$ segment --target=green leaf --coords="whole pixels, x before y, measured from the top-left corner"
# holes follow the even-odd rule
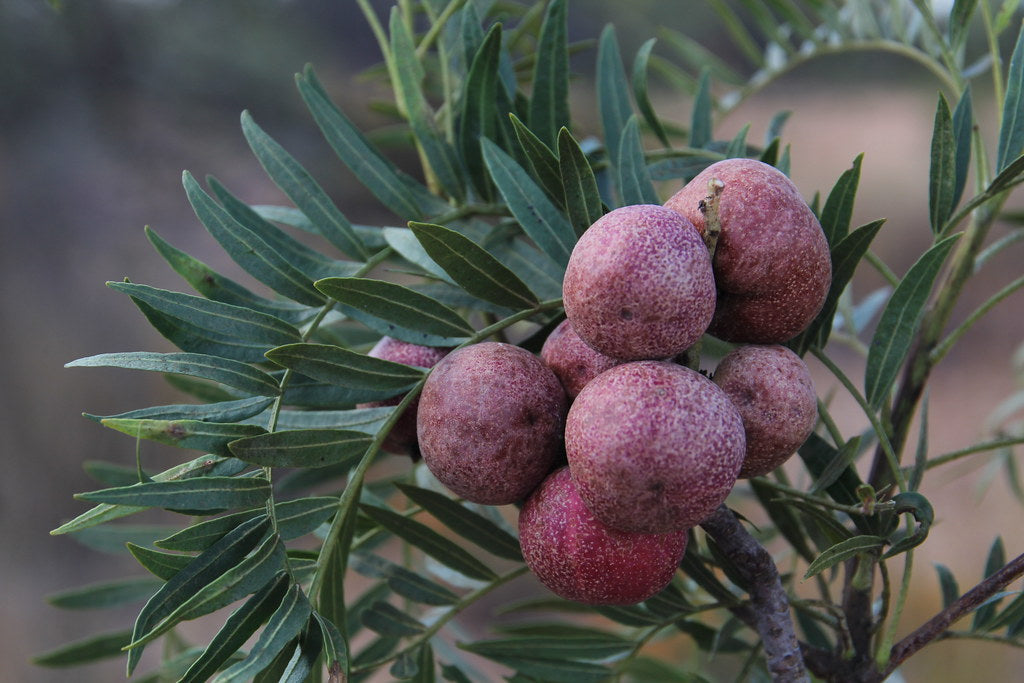
[[[456,339],[471,336],[475,330],[457,312],[429,297],[401,285],[385,281],[363,278],[327,278],[315,283],[317,289],[340,303],[360,310],[368,314],[402,327],[446,338]]]
[[[378,556],[370,554],[360,554],[354,558],[352,565],[355,570],[364,576],[386,580],[389,587],[398,595],[410,600],[430,605],[448,605],[458,603],[459,597],[447,588],[419,574]]]
[[[31,659],[34,665],[45,667],[75,667],[113,657],[119,657],[123,655],[123,647],[130,641],[131,632],[127,630],[122,630],[95,635],[79,641],[74,642],[35,656]]]
[[[808,492],[812,494],[817,494],[835,484],[860,453],[861,437],[855,436],[842,445],[837,454],[821,472],[816,474],[814,484]]]
[[[361,614],[362,623],[372,630],[386,636],[412,636],[423,632],[425,628],[423,624],[392,605],[382,601],[378,601]]]
[[[269,518],[262,516],[241,525],[212,545],[205,551],[191,560],[185,568],[170,578],[160,590],[154,594],[139,613],[132,634],[132,641],[136,640],[182,605],[193,595],[239,562],[260,543],[270,526]],[[130,650],[128,660],[128,675],[133,672],[143,654],[144,645]]]
[[[489,244],[490,253],[511,270],[539,297],[546,300],[560,298],[562,293],[562,277],[565,270],[545,254],[529,243],[516,237],[512,237],[506,240]],[[509,309],[501,309],[503,313]]]
[[[1003,171],[1024,152],[1024,26],[1022,26],[1017,38],[1006,77],[1006,92],[1004,97],[1000,130],[998,138],[996,168],[997,173]]]
[[[565,0],[552,0],[547,7],[536,49],[529,114],[530,127],[547,146],[554,147],[557,131],[564,126],[568,126],[570,121],[569,94],[569,54],[567,48],[567,13]]]
[[[218,683],[248,680],[268,666],[274,659],[299,633],[309,620],[312,613],[312,607],[299,585],[291,585],[280,604],[270,617],[259,638],[245,659],[224,670],[213,680]]]
[[[248,111],[242,111],[241,126],[246,139],[253,153],[270,178],[309,219],[322,235],[346,254],[358,260],[364,260],[369,254],[346,217],[342,214],[315,180],[285,149],[257,125]]]
[[[446,204],[438,198],[432,196],[426,188],[399,170],[377,150],[348,118],[329,101],[318,84],[311,69],[307,68],[305,73],[295,78],[301,95],[328,143],[359,180],[389,209],[405,220],[421,219],[436,211],[445,211]]]
[[[650,101],[647,80],[648,64],[652,50],[658,39],[652,38],[644,43],[638,51],[633,63],[632,80],[633,92],[637,107],[647,124],[665,147],[672,147],[667,134]]]
[[[500,557],[519,562],[523,561],[518,540],[511,534],[490,520],[441,493],[410,485],[396,482],[396,486],[402,491],[405,496],[428,512],[461,537]]]
[[[749,133],[750,124],[745,124],[730,142],[725,152],[726,158],[739,158],[747,156],[747,137]]]
[[[359,507],[378,524],[398,537],[419,548],[442,564],[461,573],[470,578],[486,581],[495,580],[496,574],[466,550],[424,525],[385,508],[364,504]]]
[[[444,282],[452,282],[447,273],[433,260],[420,243],[413,232],[407,228],[385,227],[383,232],[388,245],[403,258],[407,261],[423,270],[427,275]]]
[[[997,537],[990,548],[984,567],[984,578],[988,578],[994,574],[1006,564],[1005,547],[1001,537]],[[996,600],[987,602],[976,610],[971,626],[972,631],[982,629],[994,616],[1000,600]]]
[[[847,235],[853,211],[854,202],[859,183],[863,154],[859,154],[854,160],[852,166],[843,173],[834,185],[827,198],[821,213],[821,224],[830,247],[839,244]]]
[[[249,309],[210,300],[200,297],[127,282],[109,282],[108,286],[131,297],[159,331],[182,350],[203,353],[210,349],[216,350],[213,354],[244,362],[261,362],[266,349],[301,340],[301,336],[294,327],[275,317]],[[154,319],[152,312],[160,314]]]
[[[798,449],[798,453],[813,478],[819,477],[839,454],[837,449],[813,432],[804,444]],[[830,497],[838,503],[845,505],[857,505],[860,501],[856,491],[864,483],[854,467],[847,467],[833,484],[826,489]],[[851,518],[862,533],[870,535],[878,530],[878,519],[852,514]]]
[[[263,428],[255,425],[207,422],[195,420],[171,420],[124,418],[109,418],[102,421],[103,425],[133,437],[150,440],[180,448],[200,450],[227,457],[231,454],[227,447],[229,442],[239,438],[261,434],[265,432]]]
[[[557,144],[558,150],[559,171],[561,176],[567,214],[577,235],[581,235],[603,215],[604,211],[595,175],[585,154],[567,129],[563,128],[559,132]]]
[[[270,484],[262,478],[204,477],[182,481],[148,482],[76,494],[75,499],[119,505],[201,511],[253,506],[263,503],[270,494]]]
[[[915,491],[908,491],[895,495],[892,500],[895,505],[894,511],[898,514],[907,513],[912,514],[917,522],[917,526],[913,532],[897,541],[882,557],[886,559],[905,552],[923,543],[927,537],[930,527],[934,520],[934,511],[932,506],[925,496]]]
[[[596,71],[598,108],[607,152],[613,168],[618,166],[622,132],[632,113],[629,97],[629,86],[623,64],[614,26],[608,23],[603,29],[599,40]]]
[[[257,295],[245,287],[215,271],[207,265],[169,244],[150,228],[145,227],[146,236],[157,251],[177,273],[183,277],[194,289],[208,299],[257,311],[280,319],[294,325],[302,322],[314,316],[317,309],[286,300],[273,300]]]
[[[678,53],[684,63],[697,72],[706,67],[716,80],[735,85],[744,85],[747,79],[733,69],[717,55],[703,46],[692,38],[676,30],[661,25],[657,27],[659,37]]]
[[[878,536],[860,535],[836,544],[825,551],[810,564],[804,575],[804,579],[810,578],[827,569],[839,563],[852,558],[859,554],[871,552],[881,548],[886,544],[886,539]]]
[[[704,67],[701,72],[697,91],[694,98],[691,120],[690,135],[689,143],[692,148],[699,149],[707,147],[713,141],[713,101],[710,89],[710,71]]]
[[[232,441],[229,445],[230,450],[238,459],[263,467],[297,467],[301,468],[322,467],[346,462],[354,465],[373,441],[373,437],[365,432],[330,429],[303,429],[297,430],[278,431]]]
[[[318,623],[323,640],[325,661],[328,669],[332,676],[336,676],[340,673],[348,674],[348,645],[337,626],[318,612],[314,612],[313,617]]]
[[[911,345],[916,330],[923,316],[926,303],[934,282],[949,252],[960,235],[956,234],[936,243],[917,260],[897,287],[882,313],[869,350],[865,378],[865,397],[871,407],[877,409],[885,402]]]
[[[301,304],[317,307],[323,305],[324,299],[312,286],[312,278],[293,266],[287,258],[276,251],[260,237],[234,219],[227,211],[213,200],[199,185],[189,172],[185,171],[183,175],[183,184],[188,198],[196,215],[213,237],[217,240],[232,259],[248,273],[280,294]]]
[[[453,230],[438,225],[412,222],[410,228],[430,257],[450,275],[452,279],[472,295],[491,302],[517,310],[531,308],[538,304],[537,298],[518,277],[485,250],[468,238]]]
[[[777,493],[760,478],[754,477],[749,480],[750,487],[779,532],[800,556],[809,562],[814,560],[814,554],[808,543],[807,536],[799,517],[794,509],[785,503],[775,500]]]
[[[620,147],[616,172],[620,196],[623,205],[652,204],[661,204],[648,172],[637,119],[634,115],[629,118],[620,136]]]
[[[137,419],[179,421],[199,421],[217,423],[237,422],[251,418],[264,412],[274,401],[274,397],[256,396],[250,398],[206,404],[179,404],[142,408],[114,415],[102,416],[83,414],[88,418],[97,422],[116,419]]]
[[[554,624],[554,628],[546,628],[542,633],[523,635],[462,645],[464,649],[486,657],[518,657],[531,660],[601,660],[617,656],[633,647],[632,641],[609,633],[603,633],[595,630],[591,632],[582,632],[571,627],[561,629]]]
[[[395,409],[394,407],[380,407],[345,410],[329,410],[325,411],[305,410],[284,410],[280,412],[277,425],[279,429],[298,429],[321,428],[350,429],[371,434],[375,434]]]
[[[422,370],[398,363],[376,358],[331,345],[306,343],[299,343],[277,347],[267,352],[266,357],[275,363],[315,379],[355,389],[404,391],[415,385],[424,376]]]
[[[557,157],[550,147],[525,125],[513,112],[509,116],[523,154],[528,161],[535,177],[550,198],[554,199],[557,204],[562,205],[564,195]]]
[[[529,652],[522,651],[510,653],[504,650],[497,653],[488,653],[488,643],[486,641],[473,643],[459,643],[460,647],[509,667],[529,677],[556,683],[584,683],[605,681],[613,672],[603,665],[587,662],[558,659],[531,658]]]
[[[933,233],[937,234],[941,232],[953,209],[955,186],[957,178],[956,158],[957,146],[953,129],[952,116],[947,102],[940,92],[935,116],[931,144],[931,155],[929,179],[929,215]]]
[[[482,154],[481,139],[498,139],[499,119],[498,101],[499,89],[499,67],[502,39],[502,28],[500,23],[496,23],[490,29],[471,58],[460,103],[459,136],[461,152],[469,174],[482,198],[490,198],[492,191],[487,179]],[[466,24],[479,32],[479,23]]]
[[[494,143],[487,139],[482,139],[483,158],[493,180],[515,218],[529,237],[546,253],[563,266],[567,263],[576,239],[574,231],[562,213],[552,204],[524,170],[507,154]]]
[[[967,36],[971,18],[977,6],[978,0],[955,0],[951,9],[947,27],[949,44],[955,50],[959,50]]]
[[[952,126],[955,144],[954,164],[955,168],[955,179],[952,193],[951,206],[955,207],[961,199],[966,183],[970,162],[974,121],[970,86],[968,85],[952,114]]]
[[[956,579],[948,567],[941,564],[934,564],[935,568],[938,575],[942,596],[943,609],[947,609],[960,595]]]
[[[113,367],[179,374],[211,380],[256,396],[276,396],[280,391],[276,380],[263,371],[244,363],[206,354],[181,353],[124,352],[100,354],[83,358],[67,363],[64,367]]]
[[[129,542],[124,545],[129,552],[144,569],[166,582],[183,570],[193,560],[193,556],[174,553],[163,552]]]
[[[139,578],[134,577],[110,582],[96,583],[49,595],[46,599],[53,606],[64,609],[98,609],[114,607],[146,599],[162,586],[162,582],[147,577]]]
[[[281,603],[289,587],[289,579],[286,573],[282,572],[230,615],[198,659],[189,668],[181,679],[181,683],[190,683],[208,680],[235,654],[273,613]]]

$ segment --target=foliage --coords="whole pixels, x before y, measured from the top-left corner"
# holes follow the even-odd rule
[[[183,175],[185,193],[199,220],[239,266],[274,296],[227,278],[147,230],[152,245],[197,293],[174,292],[132,282],[112,282],[179,351],[108,353],[68,364],[162,372],[196,402],[89,417],[128,436],[201,452],[158,474],[116,465],[91,466],[102,488],[76,496],[94,506],[54,531],[87,541],[108,530],[151,575],[84,587],[51,598],[61,608],[107,608],[147,598],[131,631],[102,634],[37,657],[42,666],[71,666],[127,652],[129,675],[154,639],[167,642],[161,664],[143,680],[359,680],[385,667],[396,680],[470,680],[482,656],[516,672],[514,680],[704,680],[643,653],[655,638],[687,637],[708,653],[740,657],[747,676],[767,671],[759,653],[752,574],[713,535],[694,533],[679,576],[660,594],[635,607],[591,608],[549,598],[507,605],[505,612],[537,615],[485,640],[464,639],[454,625],[462,612],[526,572],[507,515],[450,498],[432,486],[421,466],[397,467],[380,456],[385,438],[420,390],[428,372],[365,355],[381,334],[428,346],[456,346],[506,338],[534,350],[561,316],[561,276],[576,239],[599,215],[620,205],[652,202],[719,158],[751,156],[788,170],[792,160],[780,134],[787,114],[778,114],[761,146],[748,140],[746,128],[731,140],[716,139],[714,121],[781,73],[821,54],[864,49],[891,51],[925,65],[941,83],[933,130],[928,210],[934,242],[900,278],[869,250],[883,222],[850,228],[862,160],[858,156],[817,208],[829,241],[835,277],[823,312],[790,346],[823,362],[861,407],[868,426],[863,434],[843,435],[822,403],[820,428],[798,452],[811,477],[806,487],[793,487],[783,473],[750,481],[749,492],[771,521],[754,532],[759,541],[781,536],[798,556],[797,570],[780,578],[787,590],[799,575],[817,581],[820,600],[792,599],[806,668],[822,678],[878,680],[935,638],[974,637],[1022,645],[1024,600],[1001,591],[1024,570],[996,538],[980,586],[962,595],[950,570],[938,567],[946,610],[898,644],[895,635],[911,578],[914,547],[925,541],[935,513],[918,488],[934,467],[978,453],[995,453],[1017,481],[1012,448],[1023,440],[1011,417],[1021,398],[1011,398],[988,443],[935,457],[928,454],[925,390],[932,369],[981,316],[1024,284],[1018,278],[955,326],[952,311],[966,281],[992,254],[1017,242],[1020,234],[982,247],[1010,192],[1024,177],[1024,121],[1019,116],[1024,80],[1024,32],[1004,72],[998,39],[1010,28],[1017,2],[956,1],[948,18],[933,15],[928,2],[837,1],[712,4],[751,70],[743,74],[689,37],[668,31],[639,48],[628,71],[611,25],[596,42],[596,90],[601,136],[581,135],[570,117],[570,54],[592,46],[568,43],[566,0],[535,4],[455,0],[400,2],[384,20],[359,0],[384,57],[379,71],[394,90],[393,114],[421,162],[422,174],[404,171],[355,126],[309,66],[296,76],[297,89],[328,144],[364,186],[407,227],[353,225],[313,177],[246,112],[241,130],[260,164],[295,206],[249,205],[216,180]],[[988,74],[1001,105],[994,165],[988,159],[972,105],[970,82]],[[693,95],[692,115],[686,125],[659,118],[648,96],[651,72]],[[865,261],[891,280],[891,295],[855,297],[847,285]],[[827,351],[839,342],[865,353],[863,382],[847,377]],[[175,626],[201,616],[219,620],[215,637],[207,644],[185,644]],[[185,515],[158,532],[116,521],[154,507]],[[979,22],[988,51],[972,55],[968,28]],[[911,420],[921,412],[918,453],[906,454]],[[371,587],[353,597],[351,573],[368,578]],[[949,631],[953,619],[974,611],[966,631]],[[872,456],[870,476],[862,480],[854,464]],[[324,244],[316,250],[292,230],[310,233]],[[397,407],[360,406],[402,395]]]

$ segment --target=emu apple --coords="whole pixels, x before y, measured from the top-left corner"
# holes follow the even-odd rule
[[[472,502],[499,505],[521,500],[534,489],[552,468],[560,454],[567,400],[563,389],[554,373],[536,356],[517,346],[495,342],[485,342],[456,349],[437,364],[424,384],[417,415],[417,432],[421,454],[429,470],[454,493]]]
[[[831,283],[831,260],[828,245],[820,224],[791,181],[780,171],[762,162],[750,159],[728,159],[710,165],[664,204],[689,219],[702,235],[705,230],[704,201],[708,193],[708,182],[714,177],[725,183],[719,202],[721,231],[714,257],[714,271],[718,294],[717,308],[708,332],[726,341],[761,344],[779,343],[794,337],[807,327],[821,309]]]
[[[657,359],[675,356],[694,344],[706,330],[715,307],[715,286],[708,252],[694,226],[675,212],[656,205],[633,205],[614,210],[599,219],[581,236],[570,257],[563,283],[563,297],[566,314],[580,338],[600,353],[622,360]]]
[[[746,455],[739,476],[744,478],[764,475],[785,462],[807,438],[813,429],[817,418],[816,392],[808,368],[801,358],[787,348],[780,346],[745,346],[733,350],[721,360],[712,379],[729,397],[738,410],[743,422],[746,440]]]
[[[602,354],[587,345],[577,334],[569,321],[565,319],[548,336],[540,352],[540,357],[553,371],[560,381],[570,399],[574,399],[588,382],[605,370],[624,362]]]
[[[661,534],[644,534],[619,531],[600,522],[583,503],[568,469],[564,467],[548,476],[526,501],[519,515],[519,535],[523,557],[531,570],[546,587],[563,598],[589,604],[634,604],[653,596],[669,583],[684,553],[687,541],[687,530]]]
[[[669,362],[643,361],[622,364],[604,372],[586,385],[572,405],[567,416],[565,440],[568,463],[582,498],[598,519],[619,530],[646,533],[663,533],[692,527],[709,515],[725,500],[735,483],[744,457],[745,444],[742,420],[725,393],[700,373]]]

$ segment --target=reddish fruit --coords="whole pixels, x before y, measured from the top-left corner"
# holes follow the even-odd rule
[[[724,392],[700,373],[669,362],[646,361],[621,364],[601,374],[586,386],[569,409],[566,425],[566,454],[582,498],[600,521],[621,530],[646,533],[661,533],[689,528],[699,523],[723,502],[735,483],[743,459],[745,446],[742,420]]]
[[[787,348],[780,346],[745,346],[732,351],[721,360],[712,379],[729,396],[742,418],[746,437],[746,456],[739,476],[744,478],[764,475],[785,462],[809,436],[817,420],[817,399],[810,372],[801,358]]]
[[[821,310],[831,282],[831,262],[828,244],[820,224],[789,178],[772,166],[750,159],[729,159],[710,165],[664,204],[689,219],[702,235],[705,230],[704,201],[708,194],[708,183],[713,177],[725,183],[719,201],[721,230],[714,256],[714,271],[718,292],[717,309],[708,331],[719,338],[734,342],[769,344],[786,341],[803,331]]]
[[[693,345],[706,330],[715,307],[715,286],[708,251],[694,227],[675,212],[655,205],[637,205],[619,208],[603,216],[584,233],[573,250],[563,282],[563,297],[566,314],[578,335],[590,346],[602,354],[622,360],[661,359],[675,356]]]
[[[556,374],[570,399],[574,399],[588,382],[605,370],[622,363],[623,361],[599,353],[582,341],[567,319],[556,327],[548,336],[540,352],[540,357]]]
[[[451,349],[429,347],[401,341],[384,335],[367,354],[372,357],[418,367],[433,368]],[[382,445],[386,451],[398,453],[406,453],[418,458],[416,431],[416,417],[419,398],[415,398],[398,419]],[[360,404],[358,408],[368,408],[398,405],[405,394],[382,401]]]
[[[497,505],[515,502],[529,494],[551,470],[560,453],[567,399],[557,377],[538,357],[519,347],[503,343],[485,342],[456,349],[436,365],[424,385],[420,399],[417,428],[420,450],[427,467],[446,486],[458,495],[472,502]]]
[[[597,520],[582,501],[568,469],[563,467],[550,475],[527,500],[519,515],[519,533],[522,552],[527,565],[544,585],[563,598],[589,604],[634,604],[652,596],[669,584],[685,550],[688,535],[685,530],[663,534],[644,534],[619,531]]]

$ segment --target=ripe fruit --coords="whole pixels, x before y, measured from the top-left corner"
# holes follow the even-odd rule
[[[813,429],[817,418],[816,394],[808,368],[801,358],[787,348],[780,346],[745,346],[732,351],[721,360],[712,379],[729,396],[742,418],[746,439],[746,456],[739,475],[744,478],[764,475],[785,462],[807,438]]]
[[[634,604],[653,596],[669,583],[684,553],[687,541],[687,532],[683,530],[665,534],[640,534],[616,530],[597,520],[582,501],[568,469],[563,467],[548,476],[527,500],[519,515],[519,536],[523,555],[527,565],[544,585],[562,598],[590,604]]]
[[[565,319],[548,336],[540,352],[540,357],[557,376],[570,399],[574,399],[587,383],[602,372],[623,362],[600,353],[588,346],[577,334],[569,321]]]
[[[458,495],[472,502],[499,505],[522,500],[548,474],[560,453],[567,399],[557,377],[540,359],[522,348],[503,343],[484,342],[455,350],[437,364],[424,384],[418,412],[417,431],[422,456],[428,468],[441,482]]]
[[[706,330],[715,307],[715,285],[707,250],[693,226],[673,211],[655,205],[635,205],[616,209],[596,221],[581,237],[570,256],[563,284],[563,297],[566,314],[576,332],[588,345],[605,355],[624,360],[659,359],[675,356],[693,345]]]
[[[586,386],[570,408],[566,423],[566,450],[568,462],[582,498],[599,520],[620,530],[647,533],[671,532],[695,526],[723,502],[735,483],[743,459],[745,446],[742,420],[725,393],[703,375],[682,366],[666,362],[646,361],[622,364],[604,372]]]
[[[413,366],[431,368],[436,365],[451,349],[429,347],[401,341],[384,335],[367,355],[373,357]],[[415,398],[399,418],[383,444],[384,449],[391,452],[406,453],[418,457],[416,430],[416,417],[419,398]],[[403,395],[382,401],[362,404],[356,407],[364,408],[398,405]]]
[[[721,231],[714,257],[714,270],[718,293],[718,304],[708,332],[727,341],[764,344],[780,343],[794,337],[807,327],[821,309],[831,282],[831,262],[828,245],[820,224],[791,181],[780,171],[759,161],[748,159],[729,159],[710,165],[664,204],[689,219],[703,235],[706,219],[702,208],[712,177],[724,182],[719,204]]]

